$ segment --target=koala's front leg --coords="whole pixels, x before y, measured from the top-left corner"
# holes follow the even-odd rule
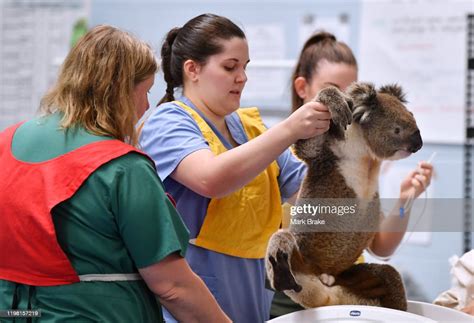
[[[331,86],[323,89],[318,93],[314,100],[323,104],[327,107],[331,115],[331,122],[329,131],[327,133],[307,139],[298,140],[295,144],[295,154],[301,159],[307,162],[312,159],[313,159],[321,152],[323,144],[330,138],[340,140],[344,140],[344,133],[347,127],[352,121],[352,111],[353,103],[351,98],[335,87]]]
[[[327,107],[330,112],[332,121],[331,128],[335,127],[340,130],[343,134],[347,127],[352,121],[352,114],[353,102],[351,98],[347,95],[334,86],[330,86],[321,90],[317,95],[314,100],[323,104]],[[337,139],[343,139],[342,137]]]

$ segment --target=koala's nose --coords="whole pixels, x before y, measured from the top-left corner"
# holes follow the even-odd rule
[[[421,149],[423,145],[423,143],[420,132],[418,129],[417,131],[412,134],[409,139],[410,146],[409,148],[410,152],[414,153]]]

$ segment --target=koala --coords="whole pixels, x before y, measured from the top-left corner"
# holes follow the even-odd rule
[[[378,190],[378,180],[381,162],[385,160],[394,160],[407,157],[422,147],[422,138],[413,115],[405,106],[405,96],[398,85],[386,85],[377,90],[372,83],[354,83],[344,93],[335,87],[328,87],[319,92],[315,100],[326,105],[331,113],[331,127],[325,134],[296,142],[294,147],[296,155],[307,164],[308,170],[299,193],[296,206],[312,205],[317,208],[320,201],[331,201],[339,206],[350,207],[350,203],[356,206],[354,214],[339,216],[327,211],[319,214],[318,225],[307,225],[316,218],[309,211],[293,217],[289,227],[273,234],[269,242],[265,262],[267,275],[273,288],[283,292],[296,302],[307,308],[331,305],[371,305],[406,310],[407,304],[404,287],[400,275],[393,267],[383,264],[354,264],[363,251],[370,245],[379,227],[382,218]]]

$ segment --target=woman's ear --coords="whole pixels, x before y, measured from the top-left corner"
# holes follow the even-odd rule
[[[307,82],[305,78],[301,76],[298,76],[294,81],[294,87],[297,94],[302,100],[305,100],[307,97]]]
[[[193,60],[189,59],[184,62],[183,66],[183,70],[185,78],[186,78],[192,82],[193,82],[197,81],[199,73],[201,68],[200,64],[199,64]]]

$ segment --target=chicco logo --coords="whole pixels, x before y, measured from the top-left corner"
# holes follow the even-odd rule
[[[357,317],[361,315],[361,312],[357,310],[353,310],[349,312],[350,316],[355,317]]]

